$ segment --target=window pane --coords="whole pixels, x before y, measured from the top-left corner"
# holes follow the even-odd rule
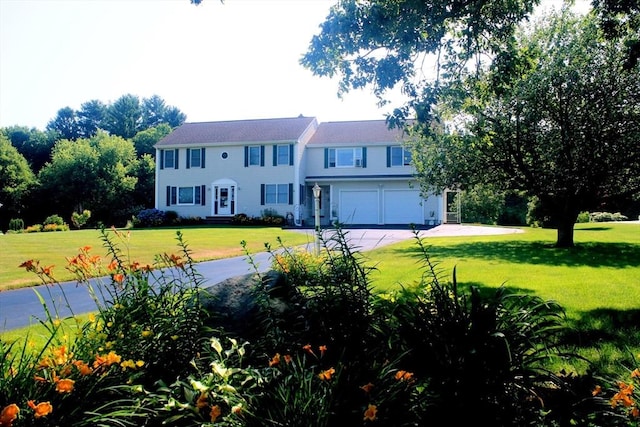
[[[391,165],[394,166],[402,166],[403,164],[403,151],[402,147],[391,147]]]
[[[280,145],[278,146],[277,147],[277,164],[280,165],[289,165],[289,146],[287,145]]]
[[[289,188],[288,184],[278,184],[277,189],[278,192],[277,197],[277,203],[282,204],[288,204],[288,188]]]
[[[409,166],[411,163],[412,159],[412,155],[410,150],[404,150],[404,164],[405,166]]]
[[[178,204],[193,204],[194,202],[194,196],[193,187],[180,187],[178,190]]]
[[[336,152],[337,161],[336,164],[338,167],[343,166],[354,166],[354,149],[337,149]]]
[[[336,167],[336,150],[334,149],[329,149],[328,154],[328,166],[331,167]]]
[[[249,147],[249,165],[254,165],[259,166],[260,164],[260,147],[258,146],[251,146],[253,147]]]
[[[191,162],[190,160],[191,167],[200,167],[201,165],[201,150],[199,149],[194,149],[190,150],[191,158]]]
[[[165,158],[164,159],[164,167],[167,168],[174,168],[174,150],[165,150],[164,153]]]
[[[274,184],[268,184],[266,185],[265,186],[265,203],[270,204],[272,204],[276,203],[276,196],[277,186]]]

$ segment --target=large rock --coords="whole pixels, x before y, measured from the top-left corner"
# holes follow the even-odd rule
[[[261,327],[267,311],[276,316],[285,312],[289,304],[290,290],[283,275],[273,270],[262,274],[253,273],[230,278],[204,289],[201,296],[201,302],[205,310],[209,315],[208,325],[215,328],[221,328],[235,335],[248,339],[256,334],[260,334]]]

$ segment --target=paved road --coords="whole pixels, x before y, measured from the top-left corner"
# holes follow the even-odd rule
[[[44,299],[49,310],[58,309],[58,317],[63,318],[73,314],[68,307],[71,306],[75,315],[97,310],[96,306],[85,286],[79,286],[74,281],[51,286],[40,286],[0,292],[0,331],[9,330],[37,323],[39,319],[44,319],[46,314],[37,294]],[[383,229],[345,229],[347,239],[354,250],[366,251],[405,240],[414,238],[413,232],[409,230]],[[211,286],[229,278],[256,271],[245,256],[198,263],[196,269],[206,280],[203,286]],[[518,233],[519,229],[447,224],[419,232],[421,237]],[[251,255],[259,272],[267,271],[270,266],[270,256],[266,253],[259,253]],[[314,230],[296,230],[309,236],[308,250],[314,250]]]

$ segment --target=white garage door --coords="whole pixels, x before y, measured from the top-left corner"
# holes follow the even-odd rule
[[[385,224],[424,224],[423,206],[421,204],[420,192],[415,190],[384,190],[384,217],[383,219]]]
[[[340,202],[339,222],[346,224],[378,224],[378,194],[377,190],[372,190],[368,191],[364,190],[352,191],[342,190],[340,193]]]

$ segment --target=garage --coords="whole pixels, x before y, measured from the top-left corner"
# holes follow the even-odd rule
[[[424,209],[422,205],[422,200],[420,196],[420,192],[416,190],[385,190],[383,194],[383,199],[384,213],[383,220],[385,224],[424,224]]]
[[[378,190],[342,190],[339,194],[339,221],[344,224],[379,224]]]

